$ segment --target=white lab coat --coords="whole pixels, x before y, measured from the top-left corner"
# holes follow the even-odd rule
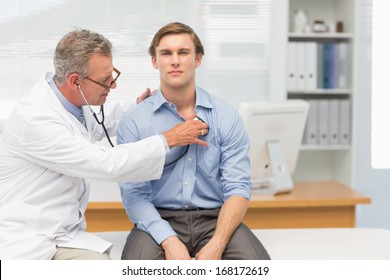
[[[96,123],[88,109],[84,109],[88,130],[71,114],[65,110],[47,83],[53,78],[53,73],[47,73],[44,78],[33,88],[29,94],[17,102],[5,126],[0,144],[0,259],[51,259],[56,252],[56,246],[88,249],[103,252],[110,250],[111,244],[85,231],[86,226],[84,217],[89,195],[89,184],[87,179],[94,179],[112,181],[140,181],[158,179],[162,173],[166,150],[163,139],[157,135],[135,143],[117,146],[113,148],[92,143],[103,138],[101,126]],[[124,106],[105,107],[106,118],[105,123],[111,135],[115,135],[119,120],[130,107],[129,103]]]

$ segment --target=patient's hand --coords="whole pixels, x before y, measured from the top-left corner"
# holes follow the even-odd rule
[[[198,260],[220,260],[222,259],[222,255],[226,247],[212,239],[196,254],[195,259]]]
[[[165,252],[165,256],[166,260],[190,260],[191,258],[188,251],[186,247],[180,240],[177,236],[171,236],[165,240],[161,243],[161,245]]]

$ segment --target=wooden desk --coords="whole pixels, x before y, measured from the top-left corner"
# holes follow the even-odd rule
[[[324,181],[322,182],[314,182],[296,183],[292,192],[274,196],[266,195],[253,194],[249,204],[248,210],[244,219],[244,223],[253,229],[272,228],[312,228],[335,227],[355,227],[355,209],[357,204],[370,204],[370,198],[361,194],[346,186],[335,181]],[[132,225],[127,216],[121,202],[90,202],[86,211],[87,227],[88,231],[127,231],[131,229]]]

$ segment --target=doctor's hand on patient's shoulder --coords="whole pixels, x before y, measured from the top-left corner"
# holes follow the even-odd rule
[[[184,122],[177,125],[177,126],[170,130],[162,133],[166,140],[170,148],[176,146],[185,146],[191,144],[196,144],[207,147],[208,143],[197,138],[200,136],[206,135],[208,132],[208,125],[200,120],[188,120]]]
[[[144,92],[136,99],[136,103],[138,104],[149,97],[157,91],[158,90],[155,90],[151,91],[150,88],[146,88],[145,92]]]

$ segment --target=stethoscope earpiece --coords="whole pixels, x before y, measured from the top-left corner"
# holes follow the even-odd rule
[[[79,83],[76,83],[76,84],[78,87],[80,93],[85,102],[92,114],[96,121],[99,125],[102,125],[102,127],[107,137],[108,141],[112,147],[114,147],[113,143],[111,141],[108,133],[106,128],[104,124],[104,118],[105,120],[104,113],[103,105],[100,106],[100,111],[102,115],[102,119],[100,122],[98,119],[95,112],[92,109],[90,105],[85,97],[83,92]]]

